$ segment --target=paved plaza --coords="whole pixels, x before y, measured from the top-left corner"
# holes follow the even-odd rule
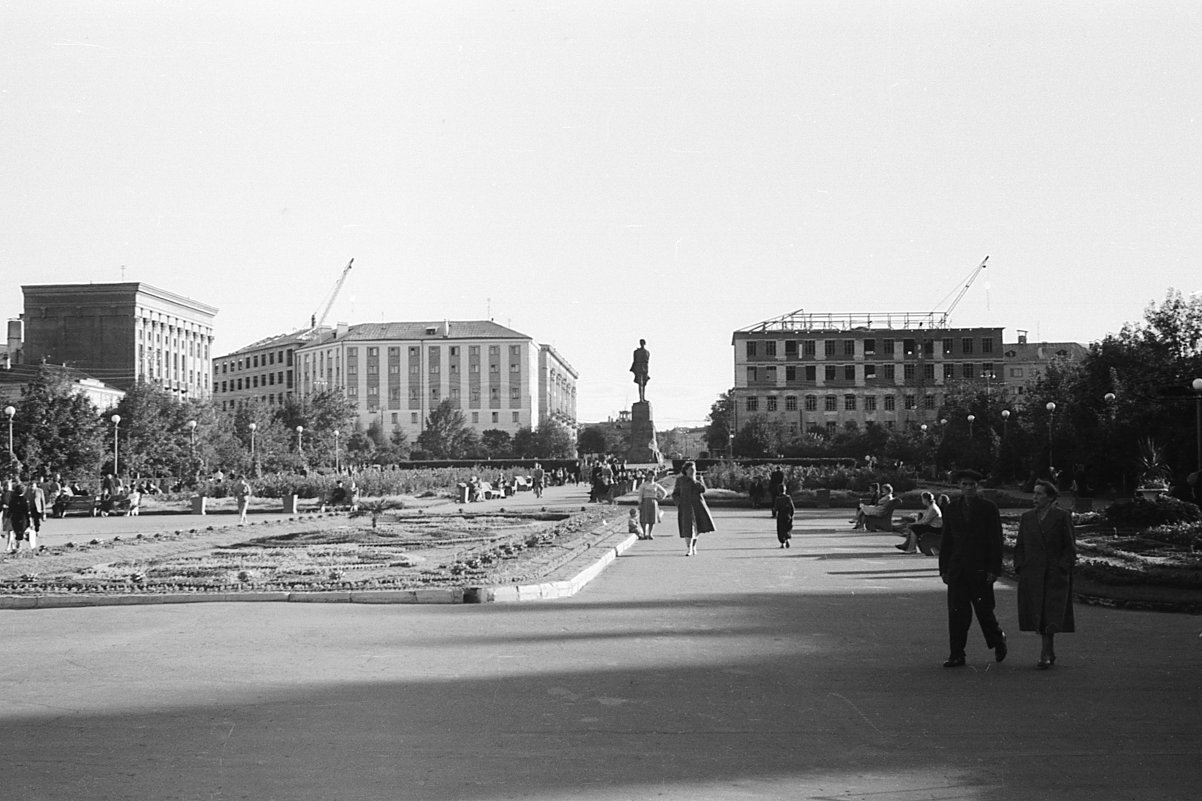
[[[999,618],[1010,634],[1010,657],[998,665],[974,628],[967,669],[941,669],[947,651],[944,597],[933,559],[899,554],[894,535],[851,531],[845,510],[800,511],[793,549],[779,550],[767,511],[716,509],[719,532],[703,536],[697,557],[685,558],[670,509],[654,541],[638,542],[578,595],[566,600],[501,605],[447,606],[249,603],[0,611],[0,688],[2,699],[0,797],[15,799],[198,799],[269,801],[381,799],[689,799],[976,799],[987,801],[1042,799],[1195,799],[1202,784],[1202,619],[1194,616],[1078,607],[1078,633],[1057,638],[1058,663],[1051,671],[1036,671],[1037,636],[1016,631],[1013,585],[999,584]],[[550,489],[543,504],[580,504],[585,488]],[[102,529],[111,519],[77,524]]]

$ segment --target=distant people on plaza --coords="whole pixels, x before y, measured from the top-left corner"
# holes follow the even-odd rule
[[[100,503],[100,511],[102,516],[107,516],[112,510],[114,504],[120,493],[120,481],[111,473],[106,473],[101,484]]]
[[[676,502],[679,537],[687,540],[686,556],[696,555],[696,546],[699,535],[715,531],[713,520],[703,495],[707,488],[703,480],[697,476],[695,461],[687,461],[683,466],[681,475],[677,479],[672,495]]]
[[[1003,537],[999,511],[994,503],[977,495],[982,475],[972,470],[959,470],[953,477],[960,487],[961,495],[951,503],[943,517],[943,535],[940,543],[939,568],[940,577],[947,587],[947,597],[950,653],[943,665],[949,669],[966,665],[966,643],[974,612],[988,647],[994,650],[996,661],[1001,662],[1007,655],[1006,637],[995,616],[994,583],[1001,574]]]
[[[20,549],[20,543],[28,539],[31,526],[29,506],[25,496],[26,487],[18,482],[14,482],[8,491],[7,514],[10,525],[6,549],[8,553],[17,553]]]
[[[648,473],[639,489],[639,509],[640,539],[653,540],[653,530],[660,517],[660,510],[659,503],[668,497],[667,490],[655,481],[653,473]]]
[[[6,541],[11,542],[12,527],[11,504],[15,483],[11,478],[5,478],[0,486],[0,531]],[[11,553],[11,544],[8,549]]]
[[[750,482],[748,490],[750,502],[753,509],[758,509],[760,500],[764,492],[764,485],[762,480],[757,474]]]
[[[785,490],[785,476],[783,471],[780,466],[776,466],[769,475],[768,490],[769,496],[772,500],[772,516],[776,518],[777,510],[775,499]]]
[[[130,488],[126,495],[126,499],[128,503],[126,513],[127,516],[140,516],[140,506],[143,495],[141,486],[141,482],[131,482]]]
[[[776,526],[777,538],[781,548],[790,548],[791,534],[795,513],[795,506],[793,500],[787,493],[782,482],[776,489],[772,504],[773,510],[773,516],[776,520]]]
[[[41,526],[47,515],[47,505],[45,492],[37,481],[30,481],[25,492],[25,497],[29,512],[29,528],[28,539],[31,549],[37,549],[37,537],[40,533]]]
[[[1076,557],[1071,513],[1054,505],[1059,492],[1050,482],[1038,481],[1033,490],[1034,508],[1021,515],[1014,552],[1014,565],[1018,580],[1017,600],[1019,631],[1034,631],[1042,635],[1041,650],[1036,668],[1047,669],[1055,664],[1054,636],[1058,633],[1070,633],[1075,631],[1072,598],[1072,572]]]
[[[244,525],[247,521],[247,517],[250,498],[252,494],[252,489],[250,484],[244,475],[234,477],[234,492],[236,500],[239,518],[238,523]],[[341,480],[337,483],[341,485]]]
[[[535,497],[541,499],[545,480],[545,472],[540,463],[536,462],[531,472],[532,489]]]
[[[933,494],[928,491],[924,491],[919,495],[923,506],[923,510],[912,523],[905,525],[906,542],[894,546],[905,553],[914,554],[919,552],[919,545],[924,536],[941,535],[943,526],[943,513]]]

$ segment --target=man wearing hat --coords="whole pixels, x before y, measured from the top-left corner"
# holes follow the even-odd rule
[[[944,513],[942,541],[939,556],[940,577],[947,586],[950,654],[943,667],[960,667],[966,664],[965,648],[974,611],[988,647],[994,650],[996,661],[1001,662],[1007,654],[1006,637],[995,616],[994,583],[1001,573],[1003,541],[999,510],[993,502],[977,496],[981,474],[971,470],[962,470],[953,475],[961,490],[961,494]]]

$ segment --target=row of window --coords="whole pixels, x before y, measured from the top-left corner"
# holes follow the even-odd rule
[[[844,411],[857,411],[862,403],[863,411],[870,412],[878,411],[877,397],[873,395],[861,396],[853,394],[846,394],[842,396]],[[834,412],[839,410],[839,395],[826,395],[821,398],[823,411]],[[820,397],[815,395],[806,395],[802,400],[805,411],[818,411]],[[760,406],[761,397],[747,396],[745,400],[745,411],[755,413],[761,411]],[[766,396],[763,411],[770,412],[778,412],[780,399],[776,396]],[[934,410],[938,408],[937,395],[927,394],[922,397],[922,407],[927,410]],[[791,396],[784,396],[784,411],[798,411],[799,397]],[[895,411],[897,407],[897,397],[893,395],[885,395],[882,399],[884,411]],[[918,409],[918,396],[906,393],[903,397],[904,409]]]
[[[877,351],[878,340],[874,338],[861,339],[783,340],[783,353],[785,357],[816,356],[820,340],[824,354],[827,358],[840,356],[853,357],[859,353],[865,356],[874,355]],[[778,340],[745,340],[746,358],[775,358],[778,354]],[[901,353],[907,356],[917,355],[919,351],[928,356],[934,356],[937,339],[902,338],[900,342]],[[973,337],[959,337],[959,352],[955,349],[957,338],[939,338],[942,354],[948,356],[957,353],[967,355],[976,353],[977,339]],[[881,339],[879,344],[884,355],[896,355],[899,341],[894,339]],[[994,338],[981,336],[979,353],[991,355],[994,351]],[[857,342],[863,343],[862,350],[857,350]]]
[[[879,379],[895,380],[897,376],[897,365],[891,363],[879,364],[822,365],[824,382],[855,382],[859,376],[866,381]],[[998,379],[993,362],[977,363],[942,363],[941,375],[944,380],[985,378]],[[746,367],[747,384],[764,383],[770,385],[777,384],[781,368],[774,365]],[[813,383],[817,381],[818,365],[787,365],[783,367],[785,383],[801,381]],[[911,380],[918,378],[920,364],[907,363],[902,365],[902,379]],[[937,364],[926,363],[921,366],[922,377],[927,380],[935,380],[937,373]]]
[[[293,351],[282,349],[278,351],[273,351],[221,362],[220,367],[221,373],[235,372],[245,369],[257,369],[276,365],[291,366],[292,362]]]
[[[400,402],[401,397],[401,387],[390,387],[388,393],[390,401]],[[429,392],[432,403],[436,404],[442,401],[442,394],[440,388],[432,387]],[[481,399],[481,393],[479,388],[474,387],[469,390],[469,402],[474,403],[479,403]],[[461,400],[461,390],[457,387],[450,387],[447,397],[451,400],[456,402]],[[510,387],[509,400],[514,401],[522,400],[521,387]],[[366,394],[369,399],[379,397],[379,387],[375,385],[369,385],[366,389]],[[420,390],[416,387],[410,387],[408,393],[409,401],[420,401]],[[353,385],[347,387],[347,397],[352,400],[356,400],[359,396],[358,387]],[[489,396],[490,401],[500,401],[499,387],[490,387]]]
[[[252,389],[264,386],[285,385],[288,389],[292,389],[292,370],[286,372],[280,371],[271,373],[221,381],[220,386],[220,392],[240,391],[244,389]]]

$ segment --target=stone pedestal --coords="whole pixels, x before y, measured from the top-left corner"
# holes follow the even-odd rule
[[[658,447],[651,406],[648,402],[642,401],[633,403],[631,411],[631,425],[630,446],[625,460],[631,464],[661,464],[663,459]]]

